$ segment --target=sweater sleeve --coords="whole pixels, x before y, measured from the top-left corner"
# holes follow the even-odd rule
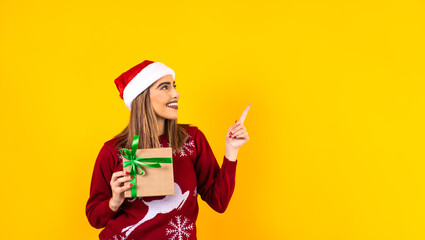
[[[110,209],[109,204],[109,200],[112,196],[112,191],[110,186],[110,182],[112,175],[114,167],[114,159],[112,151],[104,144],[99,153],[95,163],[93,172],[92,177],[90,189],[90,195],[86,205],[86,215],[90,224],[94,227],[99,229],[105,227],[107,222],[115,216],[118,211],[115,212]]]
[[[226,209],[229,203],[233,193],[235,185],[235,178],[237,161],[231,161],[224,156],[222,167],[220,168],[209,144],[204,134],[198,129],[195,138],[197,153],[197,157],[195,163],[195,169],[197,177],[197,190],[201,197],[211,208],[220,213],[223,213]]]

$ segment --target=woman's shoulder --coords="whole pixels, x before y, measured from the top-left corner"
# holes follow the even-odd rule
[[[185,128],[187,132],[188,136],[188,140],[195,140],[196,138],[196,141],[202,141],[206,140],[206,137],[202,130],[200,130],[198,126],[191,125],[186,128]]]
[[[105,143],[104,141],[104,147],[108,148],[110,150],[115,151],[119,151],[118,147],[116,146],[115,145],[116,142],[122,138],[124,138],[124,136],[120,136],[122,137],[115,137],[111,139],[106,141]]]
[[[194,137],[197,133],[199,131],[200,131],[198,127],[193,125],[187,124],[178,124],[181,126],[186,130],[188,134]]]

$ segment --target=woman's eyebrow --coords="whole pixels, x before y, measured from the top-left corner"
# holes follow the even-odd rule
[[[158,88],[165,84],[166,84],[168,85],[172,83],[170,82],[162,82],[164,83],[160,83],[157,87]],[[175,81],[172,82],[175,84]]]

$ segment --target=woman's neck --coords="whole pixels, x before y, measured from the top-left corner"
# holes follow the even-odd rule
[[[158,135],[160,136],[164,134],[164,131],[165,119],[161,118],[157,118],[158,128]]]

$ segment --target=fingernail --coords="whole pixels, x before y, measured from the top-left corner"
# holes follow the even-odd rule
[[[125,172],[125,174],[130,174],[130,172]]]
[[[230,132],[230,136],[231,135],[234,133]]]
[[[236,119],[235,124],[237,121]]]
[[[130,183],[129,185],[131,186],[134,185]]]
[[[131,179],[134,179],[134,176],[131,176]]]

